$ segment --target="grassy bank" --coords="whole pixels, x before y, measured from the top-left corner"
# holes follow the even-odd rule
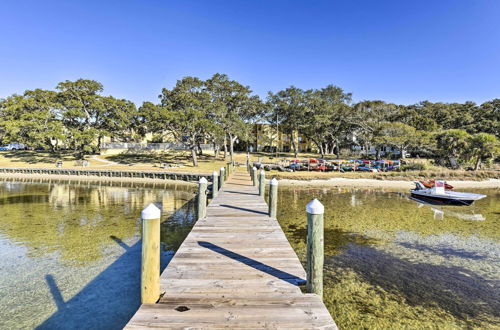
[[[101,156],[99,155],[86,156],[85,159],[89,162],[89,166],[83,168],[77,161],[77,159],[72,152],[64,152],[52,153],[45,151],[0,151],[0,167],[31,168],[56,168],[56,162],[61,161],[63,169],[90,169],[113,170],[132,170],[155,171],[170,171],[194,173],[210,173],[221,168],[228,162],[221,158],[216,159],[210,155],[203,155],[199,157],[199,164],[196,168],[192,164],[189,152],[179,151],[164,153],[125,154]],[[162,164],[167,164],[169,167],[161,167]]]
[[[500,179],[500,171],[496,170],[465,171],[463,170],[445,170],[447,169],[437,170],[431,170],[396,172],[381,172],[377,173],[361,172],[348,172],[344,173],[334,172],[288,172],[270,171],[268,175],[279,179],[302,180],[326,180],[334,178],[367,179],[386,180],[421,180],[430,179],[459,180],[478,181],[490,179]]]
[[[195,167],[192,163],[189,151],[173,151],[166,153],[151,152],[136,154],[125,153],[114,155],[101,155],[87,156],[86,160],[90,163],[88,167],[83,167],[77,163],[77,159],[72,152],[51,153],[46,151],[0,151],[0,167],[55,168],[57,161],[62,161],[62,168],[81,169],[170,171],[194,173],[211,173],[217,171],[229,161],[229,156],[226,160],[222,157],[215,158],[212,152],[206,152],[198,158],[199,165]],[[270,177],[276,177],[280,179],[303,180],[324,180],[337,178],[392,180],[417,180],[435,178],[441,178],[447,180],[464,180],[477,181],[489,179],[500,179],[500,169],[489,169],[477,171],[453,170],[433,165],[429,160],[421,159],[409,160],[413,163],[423,164],[424,170],[414,170],[395,172],[381,172],[377,173],[361,172],[309,172],[305,171],[293,172],[281,172],[274,170],[266,173]],[[288,153],[273,154],[265,153],[255,153],[250,156],[250,162],[277,163],[282,160],[294,158],[292,154]],[[246,153],[235,153],[235,162],[244,165],[246,162]],[[303,159],[318,157],[314,154],[300,154],[298,158]],[[167,164],[166,168],[161,167],[162,164]]]

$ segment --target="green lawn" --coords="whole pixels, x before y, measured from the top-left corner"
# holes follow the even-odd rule
[[[138,154],[127,154],[87,156],[86,158],[90,164],[88,169],[138,170],[187,172],[198,173],[209,173],[217,171],[229,161],[229,157],[224,161],[222,152],[217,160],[211,151],[199,156],[199,166],[193,167],[189,151],[174,151],[166,153],[151,152]],[[336,172],[309,172],[305,171],[293,172],[281,172],[274,170],[267,173],[269,177],[274,176],[281,179],[296,179],[301,180],[326,179],[339,177],[348,178],[372,178],[384,180],[401,180],[429,178],[437,178],[461,180],[481,180],[489,178],[500,178],[500,171],[496,169],[476,171],[452,170],[433,165],[427,159],[413,159],[408,162],[425,164],[426,170],[415,171],[375,173],[361,172],[342,173]],[[54,168],[58,159],[63,162],[63,168],[85,169],[77,164],[76,159],[72,152],[61,152],[53,154],[47,151],[0,151],[0,167]],[[292,159],[294,155],[290,153],[271,154],[267,153],[253,153],[250,157],[250,162],[278,163],[283,160]],[[246,153],[238,152],[235,156],[235,162],[244,165],[246,161]],[[303,153],[298,156],[299,159],[318,158],[319,154]],[[160,168],[162,163],[178,166],[176,167]]]

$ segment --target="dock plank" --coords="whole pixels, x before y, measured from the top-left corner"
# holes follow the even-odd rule
[[[164,294],[158,304],[143,304],[125,328],[132,329],[160,328],[165,329],[246,329],[264,328],[269,329],[338,329],[320,298],[313,294],[303,294],[298,285],[305,283],[306,273],[276,219],[268,216],[268,206],[251,182],[248,173],[235,172],[207,207],[207,217],[199,219],[162,274],[160,280],[161,290]]]

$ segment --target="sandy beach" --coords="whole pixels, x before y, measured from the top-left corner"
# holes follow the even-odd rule
[[[404,189],[411,189],[415,186],[412,180],[387,180],[365,179],[337,178],[333,178],[325,180],[309,180],[311,181],[284,179],[279,181],[282,186],[314,187],[360,187],[381,188]],[[465,188],[500,188],[500,179],[489,179],[482,181],[445,181],[458,189]]]
[[[283,179],[279,180],[280,186],[295,187],[356,187],[360,188],[364,187],[377,188],[386,188],[406,190],[413,188],[414,184],[412,180],[388,180],[366,179],[338,178],[320,180],[301,180]],[[146,178],[131,178],[86,176],[60,175],[12,173],[0,173],[0,179],[29,179],[50,180],[93,181],[124,182],[147,183],[183,183],[193,185],[197,183],[175,180],[170,180]],[[460,180],[446,181],[457,189],[468,188],[500,188],[500,179],[490,179],[482,181]]]

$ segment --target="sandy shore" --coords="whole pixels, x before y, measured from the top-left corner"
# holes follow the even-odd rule
[[[314,187],[359,187],[405,189],[411,189],[415,186],[412,180],[405,181],[391,180],[361,179],[341,178],[332,178],[325,180],[309,180],[311,181],[284,179],[279,181],[282,186]],[[500,188],[500,179],[489,179],[482,181],[446,181],[456,188]]]
[[[299,180],[285,179],[279,180],[281,186],[294,187],[334,187],[381,188],[402,189],[406,190],[414,187],[413,181],[409,180],[387,180],[365,179],[339,178],[333,178],[321,180]],[[151,183],[179,184],[180,183],[192,185],[197,184],[194,182],[189,182],[177,180],[170,180],[146,178],[132,178],[85,176],[36,174],[12,173],[0,173],[0,179],[27,179],[50,180],[87,181],[118,182]],[[500,188],[500,179],[489,179],[482,181],[446,181],[457,189],[466,188]]]

